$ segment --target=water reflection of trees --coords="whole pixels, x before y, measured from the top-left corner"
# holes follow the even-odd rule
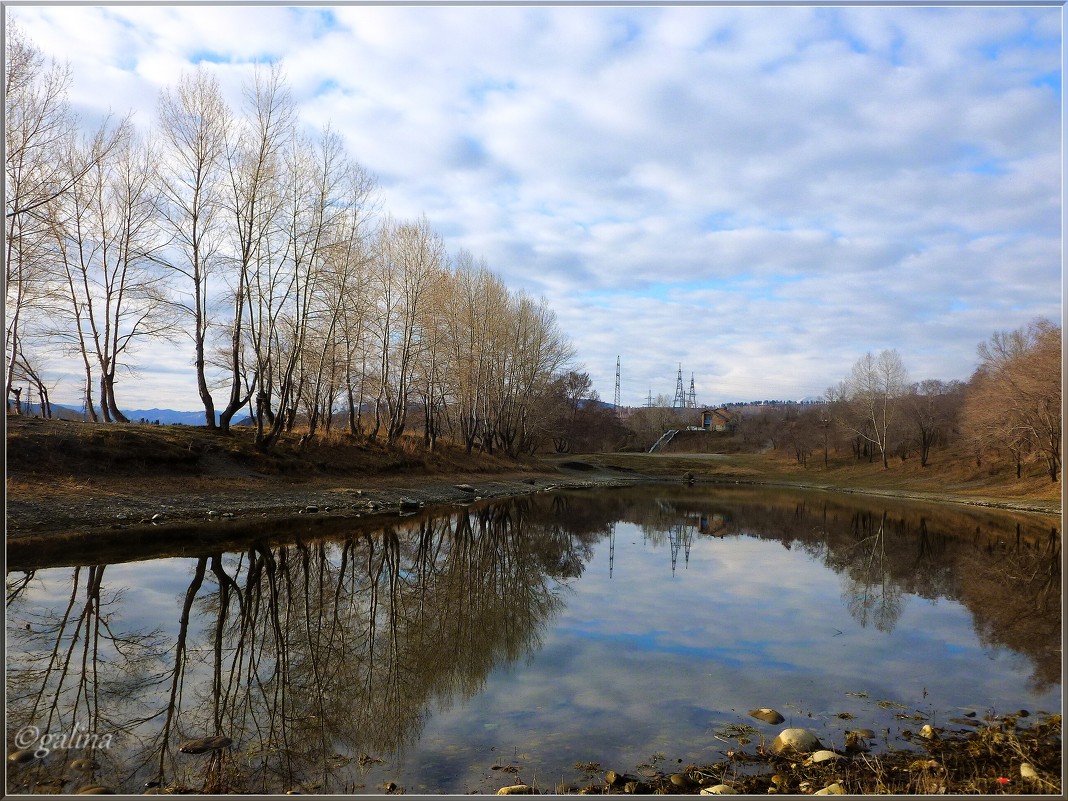
[[[1032,666],[1031,686],[1038,691],[1060,683],[1061,625],[1061,537],[1055,517],[963,506],[925,504],[893,499],[856,498],[840,494],[796,491],[772,491],[749,488],[660,486],[636,489],[619,519],[638,524],[650,541],[667,546],[671,527],[686,526],[694,535],[716,538],[747,536],[777,541],[785,547],[805,550],[841,575],[844,602],[857,622],[890,632],[903,611],[905,595],[956,600],[969,609],[981,644],[991,648],[1008,648],[1027,656]]]
[[[175,602],[173,620],[138,630],[106,565],[71,569],[66,589],[47,613],[36,600],[40,581],[60,582],[58,570],[8,576],[8,737],[25,724],[49,731],[87,730],[118,735],[115,749],[97,754],[102,777],[128,790],[154,780],[198,790],[281,792],[295,787],[340,793],[360,786],[371,757],[400,755],[415,742],[432,712],[478,693],[493,668],[519,659],[537,648],[542,629],[558,608],[557,582],[581,575],[597,541],[611,534],[617,521],[634,523],[684,570],[683,548],[690,542],[745,536],[773,540],[809,552],[842,576],[843,599],[859,622],[886,631],[894,626],[906,595],[960,600],[971,611],[981,643],[1025,653],[1032,665],[1032,684],[1040,690],[1060,682],[1060,536],[1047,517],[849,499],[833,495],[658,486],[603,493],[560,493],[474,507],[441,517],[408,518],[386,527],[282,544],[250,543],[244,550],[176,561],[189,575]],[[60,754],[15,774],[10,789],[71,785]],[[215,734],[233,737],[235,750],[195,756],[177,753],[183,739]]]
[[[272,546],[256,542],[242,552],[199,557],[180,599],[172,635],[165,639],[157,632],[111,634],[104,606],[122,610],[103,583],[106,567],[76,568],[71,575],[70,601],[47,616],[47,623],[20,637],[23,656],[11,666],[8,682],[12,727],[30,723],[54,732],[76,721],[97,731],[127,732],[122,764],[101,769],[133,788],[151,780],[202,790],[279,792],[298,787],[338,791],[355,788],[363,766],[375,755],[398,755],[416,740],[432,710],[477,693],[495,666],[515,661],[537,647],[541,630],[560,605],[556,580],[579,575],[589,559],[593,542],[605,533],[604,523],[571,525],[570,499],[541,496],[515,504],[492,506],[329,539]],[[238,750],[194,757],[176,752],[183,739],[215,734],[233,737]],[[21,621],[31,613],[21,577],[8,578],[9,618]],[[62,762],[50,758],[19,775],[23,783],[63,779]]]

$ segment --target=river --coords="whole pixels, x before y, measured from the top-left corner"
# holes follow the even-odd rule
[[[715,761],[728,750],[753,749],[786,725],[809,727],[828,745],[842,746],[847,729],[871,728],[873,750],[909,747],[903,729],[1021,710],[1057,712],[1061,704],[1060,518],[810,491],[657,484],[627,488],[564,492],[435,509],[404,517],[271,532],[230,551],[152,559],[12,571],[7,576],[7,736],[9,750],[35,748],[43,758],[8,773],[8,791],[70,790],[89,781],[134,794],[154,785],[223,792],[379,793],[394,788],[421,793],[489,792],[514,783],[582,786],[596,762],[602,769]],[[186,739],[213,735],[232,739],[231,747],[196,755],[177,750]],[[754,707],[774,707],[787,719],[776,727],[748,716]],[[78,776],[68,763],[88,755],[98,766]]]

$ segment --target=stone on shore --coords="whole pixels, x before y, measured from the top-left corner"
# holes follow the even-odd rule
[[[671,784],[683,790],[687,790],[695,786],[695,783],[688,774],[681,772],[670,775],[669,780]]]
[[[844,788],[840,783],[836,782],[822,789],[815,792],[814,795],[844,794],[847,794]]]
[[[703,795],[734,794],[738,794],[738,791],[729,785],[725,784],[718,784],[713,786],[702,788],[699,794]]]
[[[781,731],[772,742],[769,747],[772,752],[776,754],[809,753],[820,750],[824,747],[811,731],[800,728],[788,728]]]
[[[519,784],[500,788],[497,792],[498,795],[525,794],[536,794],[536,792],[530,785]]]
[[[824,749],[815,752],[806,760],[805,764],[808,765],[829,761],[836,760],[841,758],[838,754],[833,751]]]

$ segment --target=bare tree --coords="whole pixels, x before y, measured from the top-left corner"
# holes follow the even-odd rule
[[[877,448],[881,456],[884,468],[888,467],[888,449],[892,426],[898,413],[899,400],[908,386],[908,375],[901,358],[896,350],[882,350],[878,357],[869,352],[855,363],[844,387],[850,413],[843,421],[845,427]]]
[[[911,386],[904,399],[905,411],[907,422],[913,433],[919,450],[922,467],[927,467],[930,462],[931,448],[946,441],[957,420],[963,395],[963,385],[959,382],[945,382],[940,380],[928,379]]]
[[[47,205],[70,188],[70,175],[62,156],[74,135],[76,121],[66,97],[71,76],[69,68],[51,61],[46,64],[44,56],[16,25],[9,24],[5,38],[5,269],[6,366],[5,397],[13,395],[17,360],[26,352],[22,340],[28,324],[40,322],[33,319],[46,293],[50,273],[51,239]],[[79,172],[88,168],[81,163]]]
[[[181,311],[191,319],[198,391],[204,405],[207,428],[217,429],[215,406],[207,379],[206,348],[211,322],[211,280],[219,269],[220,219],[223,209],[223,167],[231,113],[224,101],[216,78],[202,67],[181,76],[176,87],[164,89],[160,95],[158,132],[162,149],[160,165],[163,217],[171,235],[173,252],[159,258],[185,280],[185,298],[179,302]]]
[[[101,413],[105,421],[127,422],[115,399],[116,374],[128,353],[144,341],[172,335],[175,318],[160,271],[151,258],[161,245],[158,226],[159,189],[152,177],[152,167],[158,158],[151,148],[139,141],[127,120],[110,135],[103,128],[81,149],[100,152],[91,170],[76,181],[66,195],[55,201],[54,232],[64,273],[65,331],[74,338],[87,372],[87,402],[91,402],[91,363],[98,371]],[[69,160],[74,169],[87,157],[76,151]]]
[[[255,321],[257,309],[251,297],[255,270],[263,263],[281,212],[283,196],[280,190],[283,173],[283,155],[294,125],[295,109],[280,67],[276,65],[268,69],[256,68],[244,91],[245,101],[243,117],[227,130],[225,216],[231,251],[228,274],[233,311],[226,340],[224,368],[229,377],[229,397],[219,416],[220,431],[227,432],[233,416],[256,391],[261,379],[258,362],[246,365],[245,353],[246,331]]]
[[[315,358],[310,362],[305,350],[315,327],[325,322],[328,331],[332,325],[327,319],[336,312],[336,301],[325,290],[328,278],[327,265],[344,229],[346,206],[340,199],[345,187],[347,163],[339,135],[326,128],[315,141],[295,134],[290,140],[286,154],[285,202],[280,232],[281,246],[271,252],[267,285],[272,295],[268,299],[268,308],[261,310],[258,359],[262,371],[263,349],[268,343],[262,339],[264,321],[268,332],[272,364],[268,383],[264,383],[258,401],[257,446],[266,450],[274,444],[283,431],[292,429],[309,373],[315,375]],[[263,423],[264,418],[271,420],[269,429]],[[265,322],[263,310],[270,316]]]
[[[490,328],[508,304],[508,292],[502,281],[489,270],[484,260],[477,261],[469,252],[460,250],[455,257],[449,286],[451,290],[450,312],[445,321],[450,343],[449,393],[455,407],[454,415],[464,447],[469,454],[490,423],[485,417],[486,399],[489,391],[490,359],[493,344],[490,337]]]
[[[1024,328],[996,333],[978,348],[980,364],[970,383],[963,412],[965,430],[980,447],[1001,447],[1009,451],[1015,461],[1018,478],[1025,455],[1032,450],[1044,461],[1051,480],[1057,481],[1061,462],[1060,442],[1062,430],[1061,407],[1061,328],[1041,317]]]

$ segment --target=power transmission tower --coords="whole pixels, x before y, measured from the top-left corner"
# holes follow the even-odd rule
[[[622,418],[621,400],[620,381],[620,358],[617,354],[616,374],[615,379],[615,385],[614,404],[617,418]]]
[[[650,387],[648,395],[646,401],[645,406],[648,408],[652,408],[653,404],[653,397],[651,387]]]
[[[691,372],[691,379],[687,401],[687,408],[696,408],[697,406],[695,390],[694,376]]]
[[[683,383],[682,371],[680,362],[677,377],[677,386],[675,396],[673,403],[673,408],[684,408],[686,405],[686,398]]]

